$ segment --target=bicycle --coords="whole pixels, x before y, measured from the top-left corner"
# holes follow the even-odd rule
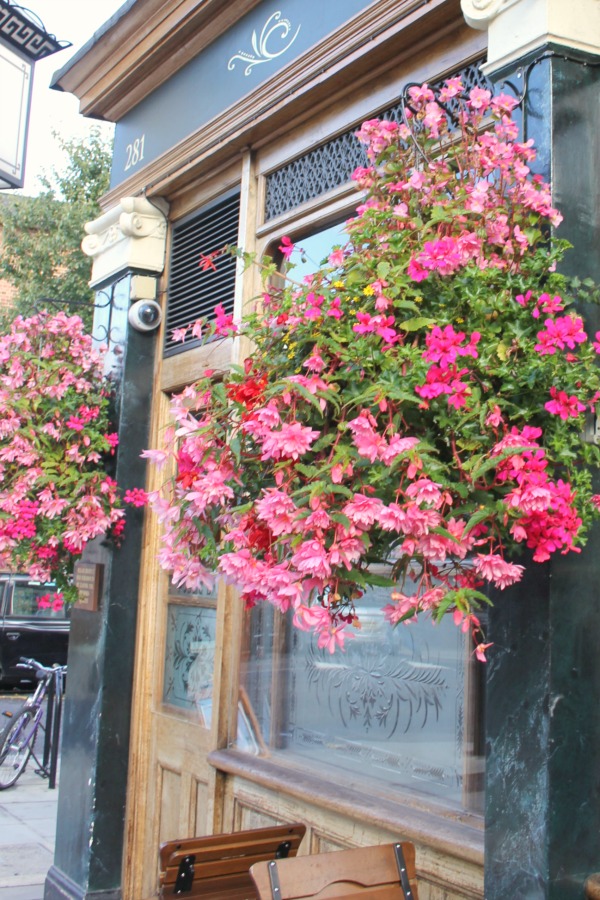
[[[49,787],[55,787],[60,721],[66,666],[45,667],[35,660],[22,657],[16,667],[33,669],[38,683],[34,692],[14,714],[4,713],[13,719],[0,734],[0,791],[14,785],[25,769],[32,755],[38,765],[36,773],[50,779]],[[35,752],[35,743],[40,727],[45,733],[43,760],[41,764]],[[42,719],[44,714],[43,701],[48,697],[46,723],[42,725]]]

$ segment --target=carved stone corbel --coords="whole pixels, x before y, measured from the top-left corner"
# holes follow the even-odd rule
[[[160,273],[164,270],[167,227],[166,213],[169,209],[165,201],[159,200],[151,202],[143,197],[128,197],[121,199],[117,206],[85,226],[86,235],[82,242],[82,250],[93,259],[91,287],[95,288],[105,284],[118,274],[129,271]]]

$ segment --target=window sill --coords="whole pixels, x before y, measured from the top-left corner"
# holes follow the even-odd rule
[[[348,817],[394,832],[415,842],[433,847],[440,852],[479,866],[483,866],[483,821],[481,817],[444,807],[426,806],[424,802],[415,802],[408,798],[395,801],[384,795],[366,794],[342,784],[334,784],[311,773],[287,766],[275,760],[252,756],[233,749],[213,750],[206,759],[216,770],[246,779],[251,782]]]

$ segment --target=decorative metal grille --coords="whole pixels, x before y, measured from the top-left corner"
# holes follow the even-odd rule
[[[227,314],[233,312],[235,283],[236,259],[227,252],[219,253],[226,245],[237,244],[240,206],[240,195],[237,191],[221,198],[173,227],[166,319],[164,355],[169,356],[198,345],[200,339],[187,339],[184,344],[173,339],[173,330],[192,326],[200,317],[210,321],[214,316],[214,307],[220,303]],[[215,252],[214,264],[205,268],[200,265],[202,257],[208,257]]]
[[[355,168],[366,164],[366,153],[354,135],[360,123],[356,123],[351,129],[269,174],[266,178],[265,221],[269,220],[348,182]],[[491,90],[493,85],[480,70],[481,58],[453,74],[460,76],[467,91],[479,87]],[[402,101],[382,111],[377,115],[400,123],[402,116]],[[452,104],[448,104],[448,108],[452,112]],[[433,83],[433,88],[442,82]]]

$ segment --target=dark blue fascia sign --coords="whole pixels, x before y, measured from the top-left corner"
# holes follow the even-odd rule
[[[343,23],[371,4],[372,0],[284,0],[265,0],[238,22],[122,118],[116,125],[111,187],[116,186],[140,168],[158,157],[254,89]]]

